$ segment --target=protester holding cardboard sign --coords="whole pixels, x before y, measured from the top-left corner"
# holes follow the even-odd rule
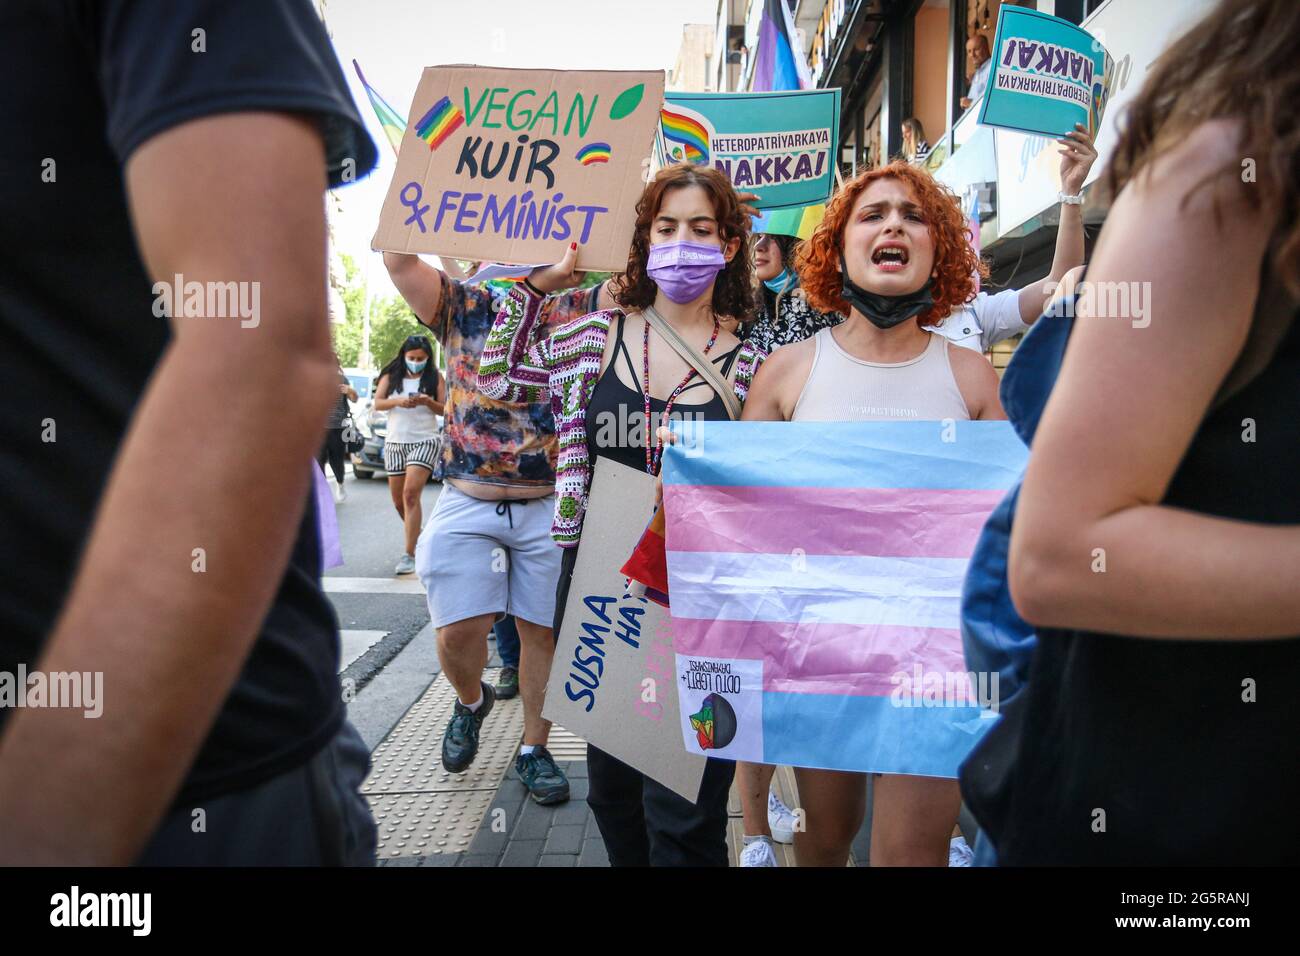
[[[735,417],[764,356],[722,328],[723,317],[746,318],[753,310],[752,265],[744,245],[749,239],[749,218],[728,178],[718,170],[681,163],[659,171],[636,206],[636,226],[625,272],[613,293],[620,307],[587,315],[550,334],[538,333],[544,295],[574,283],[579,247],[571,243],[559,265],[538,269],[509,297],[488,338],[478,376],[485,394],[510,401],[537,401],[550,396],[557,409],[561,446],[553,536],[565,550],[556,607],[562,610],[576,560],[594,459],[602,457],[656,474],[663,446],[655,440],[655,424],[670,419],[708,420]],[[735,766],[730,761],[709,761],[696,805],[597,747],[588,747],[591,804],[613,865],[726,865],[726,801]]]
[[[649,156],[663,96],[663,72],[523,70],[467,66],[428,67],[421,77],[372,247],[400,253],[427,252],[506,263],[538,263],[562,241],[575,241],[584,247],[583,268],[620,269],[633,228],[633,210],[620,200],[641,188],[642,160]]]
[[[477,387],[478,360],[493,316],[493,298],[489,289],[457,282],[417,257],[386,252],[384,262],[394,283],[420,322],[426,326],[448,354],[442,456],[444,488],[415,548],[415,569],[426,590],[432,622],[438,633],[439,659],[458,696],[443,739],[443,766],[458,773],[475,759],[480,728],[496,697],[492,687],[480,681],[487,659],[486,633],[502,614],[513,613],[521,641],[519,684],[524,703],[525,732],[516,770],[535,801],[548,804],[568,799],[568,782],[545,748],[550,724],[541,717],[541,705],[554,648],[552,631],[554,583],[559,572],[559,553],[547,535],[554,487],[555,436],[552,415],[545,405],[512,406],[483,397]],[[590,310],[591,293],[585,290],[549,302],[547,314],[563,320]]]
[[[927,330],[941,334],[954,344],[985,353],[997,343],[1025,332],[1042,314],[1068,272],[1084,265],[1085,239],[1083,215],[1083,185],[1097,157],[1092,137],[1081,123],[1074,129],[1057,140],[1061,155],[1059,171],[1062,186],[1057,237],[1050,271],[1047,276],[1020,289],[1013,288],[991,293],[980,291],[968,302],[961,304],[942,321],[926,326]]]

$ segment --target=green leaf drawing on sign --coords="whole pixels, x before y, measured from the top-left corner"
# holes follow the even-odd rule
[[[619,120],[632,113],[637,107],[642,99],[644,91],[644,84],[637,84],[621,93],[612,104],[609,117],[613,120]]]

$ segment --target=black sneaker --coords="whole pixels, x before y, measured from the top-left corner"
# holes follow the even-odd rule
[[[469,767],[477,753],[479,733],[482,723],[492,708],[495,698],[494,687],[481,682],[483,700],[477,711],[472,712],[457,699],[454,704],[452,717],[446,729],[442,743],[442,762],[445,769],[458,773]]]
[[[566,777],[544,746],[538,746],[529,754],[520,754],[516,761],[516,770],[534,801],[541,805],[551,805],[567,801],[570,797],[570,788]]]
[[[519,676],[517,668],[506,665],[501,668],[497,681],[494,687],[496,698],[504,700],[514,698],[519,693]]]

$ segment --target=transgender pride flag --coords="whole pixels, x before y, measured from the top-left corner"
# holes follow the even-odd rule
[[[960,596],[969,557],[987,517],[1021,473],[1028,451],[1007,422],[891,422],[697,422],[665,456],[664,491],[668,569],[682,728],[688,750],[708,756],[829,769],[955,777],[960,762],[994,721],[981,717],[996,700],[996,687],[966,672],[959,628]]]

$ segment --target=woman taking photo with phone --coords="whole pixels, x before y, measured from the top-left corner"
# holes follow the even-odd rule
[[[670,417],[721,420],[736,417],[762,355],[722,328],[726,319],[747,319],[753,310],[748,214],[728,179],[716,170],[683,164],[662,169],[647,187],[637,207],[637,220],[626,272],[610,288],[619,307],[586,315],[543,337],[536,337],[543,297],[576,284],[577,245],[571,243],[559,265],[537,269],[510,296],[487,341],[479,371],[480,389],[492,397],[520,403],[551,398],[560,440],[554,538],[565,550],[557,597],[555,632],[559,634],[569,584],[575,567],[593,464],[599,456],[655,475],[663,448],[656,438],[656,425]],[[596,747],[588,746],[589,798],[613,866],[726,866],[727,795],[735,767],[731,761],[709,760],[695,805]]]
[[[398,353],[382,370],[376,388],[375,410],[388,412],[384,457],[393,504],[404,524],[404,551],[395,568],[396,575],[409,574],[415,571],[414,551],[422,526],[421,494],[434,470],[438,452],[438,425],[436,416],[442,414],[445,400],[445,384],[431,360],[433,352],[428,338],[419,334],[408,336]]]

